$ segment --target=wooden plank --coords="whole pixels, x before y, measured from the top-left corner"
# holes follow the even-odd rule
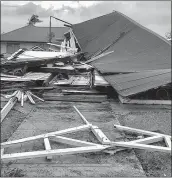
[[[96,126],[91,126],[91,130],[96,137],[99,141],[100,143],[105,144],[110,144],[111,142],[101,130]]]
[[[18,98],[14,97],[12,98],[11,98],[3,108],[1,111],[1,122],[2,122],[9,112],[14,106],[17,101],[17,99]]]
[[[4,97],[8,99],[9,98],[13,97],[14,96],[19,92],[17,91],[16,90],[13,94],[9,95],[3,95]]]
[[[22,92],[21,95],[21,105],[23,108],[24,102],[24,92]]]
[[[90,125],[90,124],[86,119],[80,112],[76,107],[77,106],[73,106],[76,111],[85,123],[85,124]]]
[[[27,101],[27,97],[28,99],[27,94],[25,94],[24,97],[24,99],[22,100]]]
[[[97,95],[104,94],[106,94],[101,92],[89,90],[68,90],[62,89],[62,93],[65,94],[73,94],[71,95],[78,94],[85,94],[87,95],[92,94],[90,95],[94,94]]]
[[[59,142],[65,144],[76,146],[95,146],[100,144],[90,143],[92,142],[83,141],[75,139],[65,137],[61,136],[57,136],[53,137],[50,139],[56,142]]]
[[[1,157],[4,153],[4,148],[1,148]]]
[[[45,137],[44,140],[44,144],[45,148],[47,151],[51,150],[51,147],[48,137]],[[46,157],[48,160],[52,160],[52,156],[48,156]]]
[[[162,136],[152,136],[150,137],[145,138],[132,141],[129,142],[132,143],[136,143],[145,144],[149,144],[161,141],[165,138]]]
[[[115,146],[119,146],[123,147],[132,148],[144,149],[150,151],[158,151],[168,153],[172,154],[171,153],[171,149],[172,148],[159,146],[149,145],[142,144],[130,142],[112,142],[112,145]]]
[[[41,101],[43,102],[45,101],[41,98],[28,91],[28,93]]]
[[[57,73],[55,74],[60,73],[75,74],[76,74],[76,72],[74,68],[73,69],[71,68],[57,67],[42,67],[37,70],[37,71],[41,72],[52,73]]]
[[[172,104],[171,100],[146,100],[132,99],[126,98],[119,96],[118,97],[121,102],[121,103],[126,104],[138,104],[153,105],[171,105]]]
[[[58,97],[44,97],[44,100],[49,101],[56,101],[71,102],[78,102],[93,103],[101,103],[105,101],[107,100],[95,99],[83,99],[83,100],[79,98],[72,98],[74,99],[67,98],[63,98],[63,95],[62,97],[60,96]]]
[[[109,147],[107,146],[100,145],[98,146],[90,146],[86,147],[70,148],[62,149],[50,150],[38,151],[30,152],[16,153],[10,154],[6,154],[2,155],[1,159],[2,161],[15,160],[19,159],[34,158],[38,157],[51,156],[56,155],[54,156],[61,155],[68,155],[81,153],[98,152],[103,150]]]
[[[172,142],[171,144],[171,138],[166,136],[164,138],[167,148],[168,146],[171,150],[171,146]]]
[[[118,125],[114,125],[115,128],[119,130],[131,132],[132,133],[136,133],[145,135],[156,136],[164,136],[162,137],[167,136],[171,138],[171,136],[167,135],[154,132],[150,131],[143,130],[129,127]]]
[[[3,148],[11,146],[14,144],[19,144],[25,142],[32,141],[43,138],[48,137],[54,137],[58,135],[62,135],[64,134],[71,133],[79,131],[83,131],[88,129],[91,127],[88,125],[81,125],[83,126],[73,127],[75,128],[70,128],[63,130],[53,132],[39,135],[31,137],[21,139],[12,141],[8,141],[8,142],[1,143],[1,148]]]
[[[35,104],[35,102],[31,96],[27,91],[26,94],[32,104]]]
[[[21,91],[19,89],[18,92],[16,95],[17,100],[20,101],[21,99]]]

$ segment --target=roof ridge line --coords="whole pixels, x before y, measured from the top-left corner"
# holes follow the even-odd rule
[[[11,31],[1,34],[2,35],[6,35],[7,34],[15,31],[26,27],[30,25],[26,25],[26,26],[21,27]]]
[[[126,18],[130,21],[135,24],[139,27],[149,32],[157,37],[161,39],[168,44],[171,45],[171,44],[167,39],[160,35],[150,29],[149,29],[146,27],[142,25],[136,21],[132,19],[126,15],[118,11],[116,11],[116,12]]]
[[[101,18],[105,16],[107,16],[113,13],[116,13],[116,11],[113,11],[113,12],[106,14],[93,18],[90,19],[79,23],[73,24],[73,26],[76,25],[87,22],[89,22],[89,21]],[[71,26],[71,28],[72,28],[72,27]]]

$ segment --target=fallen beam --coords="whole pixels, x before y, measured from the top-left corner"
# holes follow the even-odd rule
[[[109,147],[110,146],[104,146],[101,145],[97,146],[93,146],[83,147],[73,148],[59,149],[53,150],[37,151],[31,152],[17,153],[9,154],[5,154],[1,156],[1,160],[4,161],[20,159],[32,158],[48,156],[52,156],[55,155],[53,156],[62,155],[68,155],[81,153],[98,152],[103,150]]]
[[[103,144],[108,144],[106,145],[111,144],[111,142],[101,130],[96,126],[91,126],[91,130],[96,137],[99,141],[99,142]]]
[[[50,139],[56,142],[60,142],[61,143],[70,145],[75,146],[97,146],[100,144],[90,143],[92,142],[83,141],[75,139],[65,137],[61,136],[57,136],[53,137]]]
[[[85,124],[90,125],[90,124],[86,119],[75,106],[73,106],[76,111],[85,123]]]
[[[143,144],[131,142],[112,142],[112,143],[113,146],[117,146],[131,148],[144,149],[150,151],[158,151],[168,153],[172,154],[171,153],[171,148],[167,147],[158,146],[150,145]]]
[[[47,151],[51,150],[51,146],[48,138],[49,137],[44,138],[44,144],[45,148]],[[50,160],[52,159],[52,156],[47,156],[47,159]]]
[[[55,137],[55,136],[64,134],[71,133],[78,131],[83,131],[88,129],[91,127],[88,125],[84,125],[76,127],[63,130],[49,133],[39,135],[31,137],[21,139],[12,141],[8,141],[8,142],[1,143],[1,148],[3,148],[11,146],[14,144],[19,144],[25,142],[32,141],[43,138],[48,137]]]
[[[1,111],[1,123],[7,115],[14,106],[16,104],[17,100],[17,98],[16,97],[12,97],[3,108]]]
[[[153,136],[145,138],[132,141],[130,141],[130,143],[134,143],[147,144],[155,143],[161,141],[163,141],[164,137],[162,136]]]
[[[126,131],[133,133],[136,133],[145,135],[154,136],[161,136],[165,137],[166,136],[171,138],[171,136],[159,133],[150,131],[143,130],[129,127],[125,126],[117,125],[115,125],[113,126],[119,130]]]
[[[118,97],[121,102],[121,103],[126,104],[136,104],[151,105],[171,105],[172,104],[171,100],[146,100],[132,99],[124,98],[120,96],[118,96]]]

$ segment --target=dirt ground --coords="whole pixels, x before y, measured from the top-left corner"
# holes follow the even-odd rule
[[[113,111],[120,115],[118,119],[121,125],[123,125],[135,128],[152,131],[156,131],[160,133],[165,133],[163,134],[171,135],[171,106],[159,106],[154,105],[150,106],[142,105],[123,105],[118,103],[113,102],[111,105]],[[170,177],[172,176],[171,161],[171,156],[168,154],[157,152],[150,152],[142,150],[137,149],[133,150],[135,151],[136,155],[141,163],[144,170],[146,174],[146,176],[151,177]]]
[[[79,103],[51,101],[47,101],[43,103],[38,103],[34,106],[26,103],[22,109],[18,103],[3,122],[1,128],[1,141],[13,140],[45,133],[82,125],[82,121],[73,108],[74,104],[87,119],[87,120],[101,129],[109,139],[114,141],[123,139],[123,136],[113,128],[113,124],[119,124],[143,129],[152,131],[159,130],[164,133],[171,134],[171,128],[169,123],[171,123],[170,110],[156,107],[132,106],[121,105],[117,102],[91,103]],[[62,156],[53,156],[53,160],[51,162],[44,158],[28,159],[9,161],[2,164],[1,172],[3,177],[61,177],[65,176],[78,177],[84,176],[89,177],[126,177],[165,176],[171,176],[171,167],[169,155],[157,153],[153,153],[141,150],[128,150],[119,152],[114,155],[110,155],[105,153],[90,153]],[[20,151],[43,150],[44,146],[42,140],[40,140],[27,144],[23,144],[13,149],[6,149],[5,153]],[[69,137],[94,142],[98,142],[92,133],[84,131],[74,134],[70,134]],[[51,143],[53,148],[66,148],[66,145]]]

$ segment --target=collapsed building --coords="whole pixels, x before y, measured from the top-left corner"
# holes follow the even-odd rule
[[[85,53],[84,57],[87,62],[88,63],[95,67],[95,69],[103,75],[105,79],[115,90],[118,94],[121,101],[124,102],[133,98],[141,98],[145,100],[149,99],[154,100],[170,100],[171,86],[171,44],[169,41],[146,28],[119,12],[112,12],[112,13],[93,19],[71,26],[68,36],[71,36],[71,42],[67,36],[66,36],[64,43],[69,46],[73,46],[73,39],[76,41],[75,46],[79,46],[79,50]],[[140,101],[135,100],[135,103],[150,103],[152,102]]]
[[[36,104],[33,98],[43,101],[57,101],[98,103],[107,102],[107,94],[109,99],[116,97],[123,103],[140,104],[171,104],[170,98],[171,82],[171,44],[165,39],[140,25],[119,12],[112,12],[112,13],[80,23],[68,26],[69,30],[65,32],[63,41],[59,44],[48,40],[46,44],[50,47],[47,51],[36,47],[29,50],[23,48],[18,50],[9,57],[5,59],[1,62],[1,96],[9,100],[5,106],[1,109],[1,123],[18,100],[23,108],[25,101],[29,100],[31,104]],[[45,134],[2,143],[1,155],[3,160],[12,160],[47,156],[47,159],[52,159],[52,155],[60,155],[95,152],[100,151],[111,154],[110,151],[117,152],[116,147],[120,150],[131,148],[136,148],[167,153],[171,153],[171,136],[117,125],[113,125],[116,129],[134,132],[141,134],[140,139],[129,142],[122,141],[118,142],[109,140],[103,132],[96,126],[89,123],[74,105],[74,108],[85,124],[80,126],[61,130]],[[44,139],[45,150],[29,152],[7,154],[3,150],[16,144],[36,140],[42,138]],[[99,144],[59,136],[62,134],[85,130],[90,129],[101,144]],[[51,149],[49,141],[50,137],[56,137],[58,142],[81,147],[66,149]],[[164,140],[166,147],[149,145],[149,144]]]

